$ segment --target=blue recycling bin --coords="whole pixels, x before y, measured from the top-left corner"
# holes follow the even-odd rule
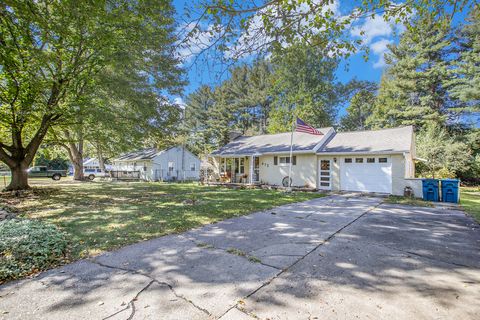
[[[442,178],[441,183],[442,201],[444,202],[457,203],[459,202],[459,185],[460,181],[457,179],[443,179]]]
[[[439,200],[439,180],[437,179],[422,179],[423,195],[423,200],[429,201],[433,201],[438,202]]]

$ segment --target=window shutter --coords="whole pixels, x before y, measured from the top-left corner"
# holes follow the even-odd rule
[[[278,163],[278,157],[276,156],[274,156],[274,165],[277,165]]]
[[[296,165],[296,156],[293,156],[292,159],[292,165]]]

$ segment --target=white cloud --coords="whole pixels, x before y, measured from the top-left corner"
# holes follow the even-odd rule
[[[387,46],[395,41],[391,38],[396,34],[404,33],[405,27],[401,24],[386,20],[383,15],[376,15],[373,17],[369,17],[364,19],[354,27],[351,29],[350,34],[353,38],[361,38],[364,45],[368,45],[373,55],[376,55],[376,62],[372,63],[374,68],[382,68],[386,66],[384,55],[389,50]]]
[[[383,38],[375,42],[371,43],[370,48],[373,53],[378,56],[378,59],[373,65],[374,68],[382,68],[386,66],[385,60],[384,57],[385,53],[389,51],[388,46],[388,45],[393,43],[393,40]]]
[[[372,52],[378,55],[385,53],[387,50],[388,52],[388,48],[387,46],[393,43],[393,40],[384,38],[371,44],[369,48],[373,51]]]
[[[216,38],[220,36],[221,32],[212,25],[205,26],[197,25],[193,23],[183,25],[179,29],[179,38],[181,39],[178,44],[178,48],[177,53],[183,63],[187,63],[203,51],[208,49],[212,45]]]
[[[181,97],[175,97],[173,103],[174,101],[174,104],[178,105],[181,109],[185,109],[186,105],[184,101]]]

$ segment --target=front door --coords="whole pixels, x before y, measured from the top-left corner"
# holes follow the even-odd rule
[[[326,190],[330,190],[332,189],[331,182],[331,160],[329,159],[320,159],[319,162],[319,176],[318,189]]]

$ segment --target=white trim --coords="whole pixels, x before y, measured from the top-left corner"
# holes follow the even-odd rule
[[[332,174],[333,164],[333,160],[330,158],[323,158],[319,157],[318,159],[317,166],[318,170],[317,185],[317,189],[322,190],[332,190],[333,188]],[[328,176],[322,175],[322,171],[327,171],[325,170],[321,170],[321,162],[323,161],[329,161],[329,171],[328,169],[329,174]],[[321,180],[322,177],[329,177],[329,182],[328,180],[329,185],[328,187],[324,186],[321,185],[322,181]]]
[[[383,154],[388,155],[400,154],[411,153],[408,151],[364,151],[342,152],[324,152],[322,151],[318,152],[314,152],[310,150],[306,151],[293,151],[292,155],[293,154],[309,154],[321,156],[324,155],[332,156],[337,155],[341,156],[342,155],[370,155],[368,154],[375,155]],[[213,155],[212,154],[209,156],[216,157],[225,158],[248,157],[253,156],[250,154],[243,154]],[[258,156],[275,155],[289,154],[289,151],[280,151],[278,152],[271,152],[260,154],[253,154],[254,156]]]
[[[336,131],[332,128],[329,129],[329,130],[324,136],[318,144],[313,148],[313,152],[315,152],[316,153],[320,148],[321,147],[328,141],[333,134],[336,134]]]
[[[409,153],[409,151],[355,151],[351,152],[318,152],[317,154],[318,156],[327,155],[371,155],[383,155],[381,154],[389,155],[400,154]]]

